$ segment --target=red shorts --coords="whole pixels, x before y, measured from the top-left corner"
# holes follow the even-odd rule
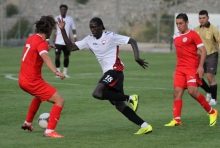
[[[32,95],[38,98],[42,101],[46,101],[50,99],[56,92],[57,91],[54,87],[42,80],[37,81],[33,82],[30,83],[30,82],[19,80],[19,84],[20,88]]]
[[[197,87],[202,85],[202,81],[199,77],[198,74],[196,74],[197,69],[187,69],[185,68],[184,70],[176,68],[178,69],[175,70],[174,77],[174,88],[179,87],[185,89],[189,86],[195,86]]]

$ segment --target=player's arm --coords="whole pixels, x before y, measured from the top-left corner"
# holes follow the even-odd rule
[[[215,40],[218,45],[220,51],[220,30],[219,32],[218,28],[214,27],[213,30]]]
[[[47,52],[45,52],[40,55],[42,58],[44,62],[50,70],[54,73],[56,73],[54,74],[60,77],[60,79],[64,79],[65,77],[65,75],[64,74],[59,72],[59,71],[56,70],[56,68],[53,63],[50,57]]]
[[[140,66],[142,66],[144,69],[149,66],[147,65],[148,63],[139,57],[139,49],[137,43],[134,39],[130,38],[128,42],[129,45],[130,43],[134,52],[135,60]]]
[[[207,54],[206,50],[204,46],[202,46],[197,49],[200,51],[200,56],[201,54],[200,59],[199,66],[196,73],[198,74],[200,78],[202,78],[204,74],[204,70],[203,67],[205,59]]]
[[[64,21],[59,18],[58,19],[58,27],[60,28],[63,38],[64,41],[66,46],[69,51],[75,51],[80,49],[76,46],[76,44],[71,42],[71,41],[68,37],[66,33],[65,26],[65,21]]]

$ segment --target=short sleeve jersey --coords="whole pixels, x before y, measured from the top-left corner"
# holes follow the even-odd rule
[[[129,37],[113,33],[114,32],[104,31],[103,32],[101,38],[97,39],[92,35],[89,35],[82,40],[80,41],[75,42],[79,49],[85,49],[85,48],[89,49],[93,52],[97,59],[102,69],[103,73],[104,73],[109,70],[123,71],[124,69],[124,64],[120,61],[119,56],[119,45],[126,44],[127,44],[130,38]]]
[[[199,62],[199,54],[198,56],[197,50],[199,47],[204,46],[204,45],[201,39],[198,34],[194,31],[193,30],[189,30],[189,32],[182,34],[178,32],[179,33],[174,34],[173,38],[174,40],[174,44],[176,48],[177,63],[177,67],[192,68],[198,68]]]
[[[65,21],[66,25],[65,23],[65,29],[68,37],[70,37],[70,31],[75,30],[76,28],[74,21],[72,17],[67,15],[65,18],[62,18],[61,15],[55,17],[55,18],[56,23],[58,18],[62,19],[61,18],[64,20],[62,21]],[[64,45],[65,45],[65,43],[63,39],[61,31],[58,26],[57,24],[56,26],[56,32],[57,30],[56,35],[55,44]]]
[[[36,34],[31,36],[26,40],[23,53],[22,55],[20,72],[19,76],[19,80],[21,80],[31,82],[41,79],[42,79],[41,68],[42,70],[43,60],[40,55],[45,52],[48,53],[48,44],[40,35]]]

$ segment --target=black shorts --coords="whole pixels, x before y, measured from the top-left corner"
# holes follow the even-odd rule
[[[63,45],[55,44],[56,47],[55,52],[56,55],[60,55],[62,50],[64,54],[64,55],[68,55],[69,56],[70,55],[70,51],[68,51],[66,45]]]
[[[108,70],[110,71],[105,72],[103,76],[99,81],[99,83],[105,84],[106,85],[110,87],[109,90],[120,93],[124,94],[123,85],[124,77],[123,72],[112,70]]]
[[[214,52],[216,53],[213,53],[209,55],[207,55],[204,63],[204,71],[205,73],[209,73],[215,75],[216,75],[217,71],[218,59],[218,52]]]

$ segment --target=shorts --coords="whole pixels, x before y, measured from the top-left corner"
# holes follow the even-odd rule
[[[185,89],[187,89],[189,85],[190,86],[195,86],[197,87],[202,85],[202,81],[201,78],[199,78],[198,74],[196,74],[197,69],[188,69],[184,68],[184,70],[176,68],[178,69],[175,70],[174,79],[174,88],[179,87]]]
[[[63,45],[55,44],[56,47],[55,52],[56,55],[60,55],[62,50],[64,54],[64,55],[68,55],[69,57],[70,53],[70,50],[69,52],[66,46],[67,45]]]
[[[36,81],[33,83],[32,81],[31,83],[26,81],[19,80],[19,84],[20,88],[32,95],[38,98],[42,101],[46,101],[50,99],[56,92],[57,91],[54,87],[42,80]]]
[[[110,87],[109,90],[120,93],[124,94],[123,85],[124,77],[123,72],[112,70],[108,70],[110,71],[105,72],[103,76],[99,81],[99,83],[105,84],[106,85]]]
[[[207,55],[204,63],[204,69],[205,73],[209,73],[215,75],[217,74],[217,70],[218,60],[218,52],[214,52],[216,53],[213,53],[209,55]]]

